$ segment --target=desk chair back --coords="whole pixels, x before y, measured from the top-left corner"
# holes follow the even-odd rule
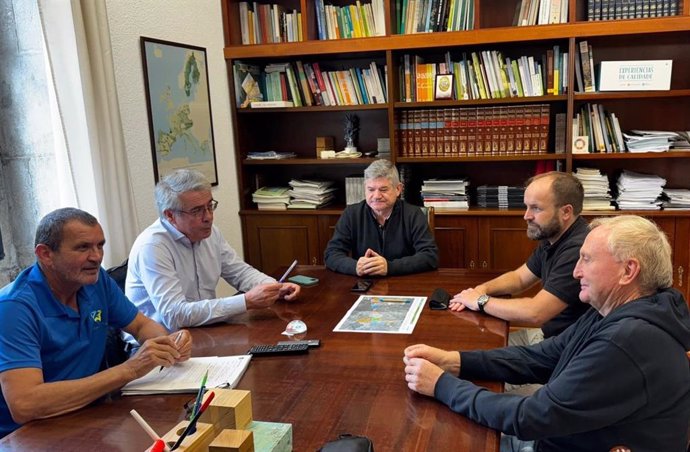
[[[427,219],[428,224],[432,237],[434,234],[434,208],[433,206],[429,207],[422,206],[420,208]]]
[[[116,328],[108,327],[108,335],[105,352],[101,366],[101,370],[103,370],[120,364],[128,359],[129,355],[126,350],[126,345],[121,336],[121,330]],[[126,279],[128,264],[128,259],[121,264],[106,270],[109,275],[116,283],[123,293]]]

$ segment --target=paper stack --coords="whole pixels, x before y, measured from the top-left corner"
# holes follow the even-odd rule
[[[625,169],[617,181],[618,196],[616,200],[619,208],[623,210],[660,210],[662,201],[658,198],[661,196],[666,180],[658,176],[641,174],[626,170]]]
[[[670,150],[671,143],[678,135],[677,133],[665,131],[653,131],[633,130],[628,133],[624,133],[624,139],[628,150],[633,153],[648,152],[662,152]]]
[[[664,210],[686,210],[690,209],[690,189],[675,189],[665,188],[663,191],[663,206]]]
[[[587,168],[579,167],[574,174],[579,179],[583,186],[584,190],[584,195],[583,210],[591,210],[595,211],[610,210],[615,210],[615,205],[612,204],[612,198],[608,178],[605,174],[601,174],[600,169]]]
[[[290,202],[289,192],[289,187],[261,187],[252,194],[252,200],[256,203],[259,210],[286,210],[287,206]]]
[[[206,386],[208,388],[222,387],[235,388],[249,364],[251,359],[251,355],[195,357],[188,360],[160,370],[158,365],[146,375],[125,385],[122,389],[122,395],[138,395],[180,393],[193,393],[199,391],[199,384],[204,375],[208,371]]]
[[[346,204],[349,205],[358,203],[365,199],[364,188],[364,176],[349,176],[345,178],[345,186]]]
[[[336,188],[333,181],[298,179],[293,179],[288,183],[292,188],[289,193],[292,199],[288,207],[290,209],[314,209],[322,207],[332,202],[335,197]]]
[[[466,188],[469,184],[468,180],[464,178],[459,178],[455,179],[432,179],[424,180],[421,189],[421,194],[424,207],[434,207],[435,210],[468,209],[469,206],[466,192]]]
[[[516,208],[524,208],[524,187],[512,186],[492,186],[482,185],[477,188],[477,203],[479,207],[488,208],[497,208],[501,209]]]

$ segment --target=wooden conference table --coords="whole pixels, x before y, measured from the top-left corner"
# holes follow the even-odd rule
[[[359,296],[349,291],[355,281],[355,277],[336,274],[321,267],[299,267],[292,273],[317,277],[320,281],[317,286],[303,288],[300,300],[290,303],[281,302],[269,309],[250,312],[234,319],[232,323],[192,329],[195,356],[244,354],[251,345],[275,343],[287,338],[281,334],[289,320],[300,318],[308,325],[307,338],[321,338],[321,347],[302,355],[254,358],[237,388],[251,390],[254,420],[292,423],[294,451],[311,452],[343,433],[365,435],[373,440],[376,452],[453,451],[498,451],[499,434],[450,411],[445,405],[409,390],[404,380],[402,353],[407,344],[422,343],[453,350],[494,348],[505,345],[508,331],[507,322],[474,312],[431,311],[426,305],[412,334],[333,333],[333,329]],[[159,434],[165,433],[184,417],[184,405],[193,395],[130,396],[96,404],[55,418],[31,422],[0,441],[0,450],[35,451],[144,451],[152,442],[128,413],[135,408]],[[367,294],[429,296],[435,287],[445,287],[451,294],[493,277],[496,273],[455,269],[445,269],[428,273],[379,279]],[[500,383],[484,382],[491,390],[500,390]]]

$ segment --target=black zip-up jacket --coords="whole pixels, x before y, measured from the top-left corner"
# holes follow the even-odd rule
[[[487,351],[461,352],[461,378],[444,373],[435,386],[435,397],[454,410],[481,424],[525,440],[536,440],[536,451],[606,452],[616,445],[623,445],[635,452],[685,452],[690,413],[690,368],[685,350],[690,350],[690,315],[684,297],[674,289],[667,289],[620,306],[604,317],[592,308],[561,334],[530,347],[509,347]],[[531,396],[493,393],[464,379],[500,380],[515,384],[539,383],[546,384]]]
[[[365,200],[347,207],[336,224],[335,231],[325,250],[325,263],[329,269],[342,273],[356,275],[356,262],[370,248],[388,260],[388,275],[400,275],[421,272],[436,269],[438,265],[438,249],[429,229],[426,218],[419,207],[397,200],[390,216],[383,225],[379,225]]]

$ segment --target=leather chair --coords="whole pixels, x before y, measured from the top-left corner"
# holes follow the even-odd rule
[[[101,366],[101,370],[103,370],[120,364],[128,359],[129,355],[126,349],[126,345],[121,336],[121,330],[109,326],[105,352]],[[106,270],[109,275],[117,284],[124,294],[124,289],[127,272],[128,260],[126,260],[121,264]]]

